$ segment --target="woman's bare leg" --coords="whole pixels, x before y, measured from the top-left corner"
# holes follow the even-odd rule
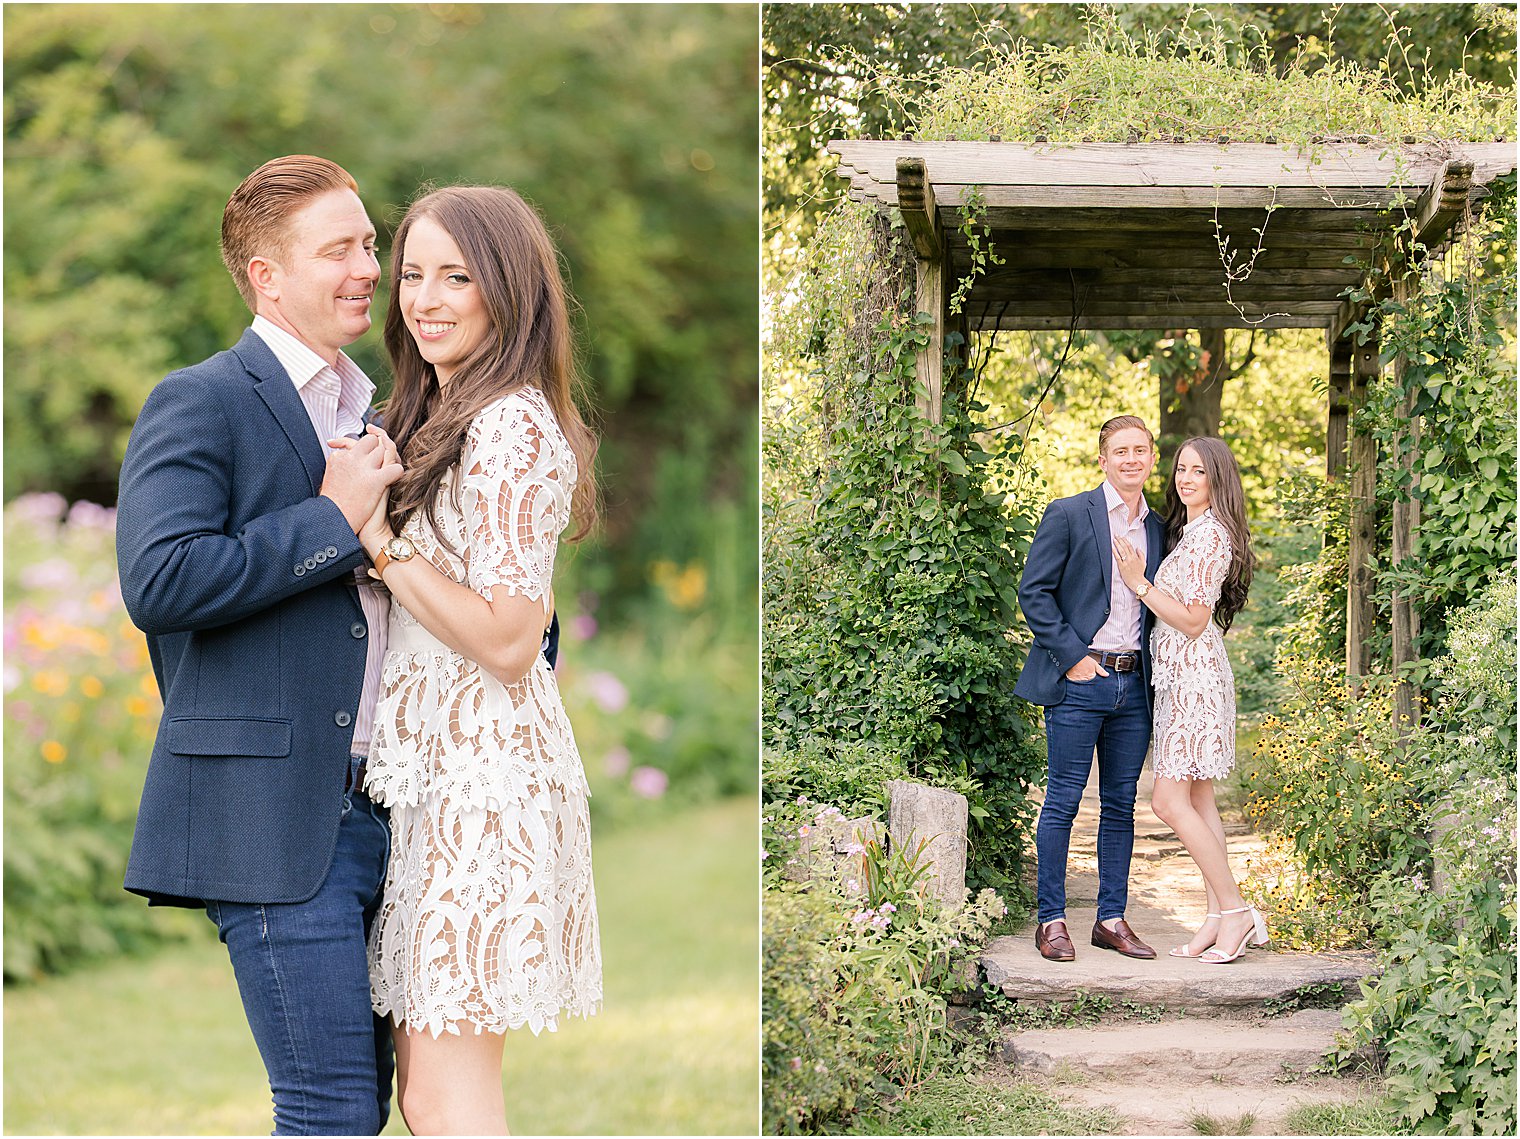
[[[1154,783],[1152,806],[1156,814],[1172,828],[1187,849],[1204,878],[1206,891],[1217,908],[1210,911],[1220,913],[1245,906],[1229,866],[1221,822],[1215,809],[1211,811],[1212,822],[1194,806],[1192,786],[1199,781],[1158,776]],[[1253,922],[1250,913],[1224,914],[1220,921],[1217,943],[1225,952],[1232,952],[1245,937]],[[1212,788],[1209,799],[1212,804]]]
[[[459,1023],[459,1036],[446,1032],[435,1039],[429,1032],[417,1033],[396,1029],[398,1092],[403,1118],[414,1135],[507,1135],[502,1079],[503,1033],[477,1032],[471,1024]]]

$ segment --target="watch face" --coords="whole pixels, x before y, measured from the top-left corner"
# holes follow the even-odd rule
[[[387,541],[384,547],[385,552],[393,560],[406,560],[414,555],[415,549],[411,541],[403,537],[397,536]]]

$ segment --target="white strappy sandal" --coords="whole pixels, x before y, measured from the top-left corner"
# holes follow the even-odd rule
[[[1168,955],[1175,958],[1196,959],[1213,947],[1213,945],[1208,946],[1196,953],[1187,952],[1188,944],[1169,949]],[[1207,913],[1205,920],[1222,918],[1222,914],[1216,913]]]
[[[1205,951],[1197,958],[1200,962],[1212,964],[1223,964],[1237,960],[1243,955],[1248,945],[1265,946],[1270,938],[1263,916],[1251,905],[1239,908],[1222,910],[1221,916],[1250,912],[1253,920],[1252,928],[1248,930],[1232,954],[1228,954],[1216,945]]]

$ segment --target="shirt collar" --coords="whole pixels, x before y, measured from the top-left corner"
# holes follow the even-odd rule
[[[323,358],[298,338],[262,315],[255,315],[251,327],[274,351],[290,377],[297,391],[301,391],[318,373],[329,366]],[[357,365],[340,350],[334,370],[344,390],[354,383],[366,406],[375,389],[374,385]]]
[[[1106,508],[1109,513],[1124,505],[1123,500],[1119,493],[1106,478],[1101,485],[1105,498]],[[1150,510],[1143,494],[1140,498],[1140,504],[1137,516],[1129,521],[1131,525],[1145,518]]]

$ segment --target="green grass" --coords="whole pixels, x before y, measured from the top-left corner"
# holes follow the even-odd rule
[[[848,1133],[860,1135],[1099,1135],[1116,1133],[1123,1122],[1117,1114],[1104,1108],[1065,1108],[1053,1095],[1027,1084],[1001,1084],[972,1076],[947,1075],[926,1079],[909,1096],[884,1107],[869,1110],[853,1121]]]
[[[557,1034],[509,1033],[503,1070],[509,1123],[518,1134],[755,1134],[759,1114],[757,809],[748,797],[672,814],[653,827],[618,829],[594,845],[605,976],[604,1010],[591,1020],[563,1020]],[[264,1069],[247,1028],[225,951],[209,936],[203,943],[171,948],[147,958],[126,959],[5,992],[5,1134],[268,1134],[272,1115]],[[407,1134],[396,1112],[385,1134]]]
[[[1290,1112],[1284,1120],[1281,1133],[1285,1135],[1393,1135],[1408,1134],[1408,1129],[1400,1123],[1397,1113],[1384,1098],[1365,1097],[1346,1103],[1305,1105]]]
[[[1215,1116],[1205,1113],[1195,1113],[1189,1117],[1188,1123],[1195,1134],[1213,1136],[1241,1136],[1250,1135],[1256,1123],[1255,1113],[1248,1112],[1236,1117],[1227,1117]]]

